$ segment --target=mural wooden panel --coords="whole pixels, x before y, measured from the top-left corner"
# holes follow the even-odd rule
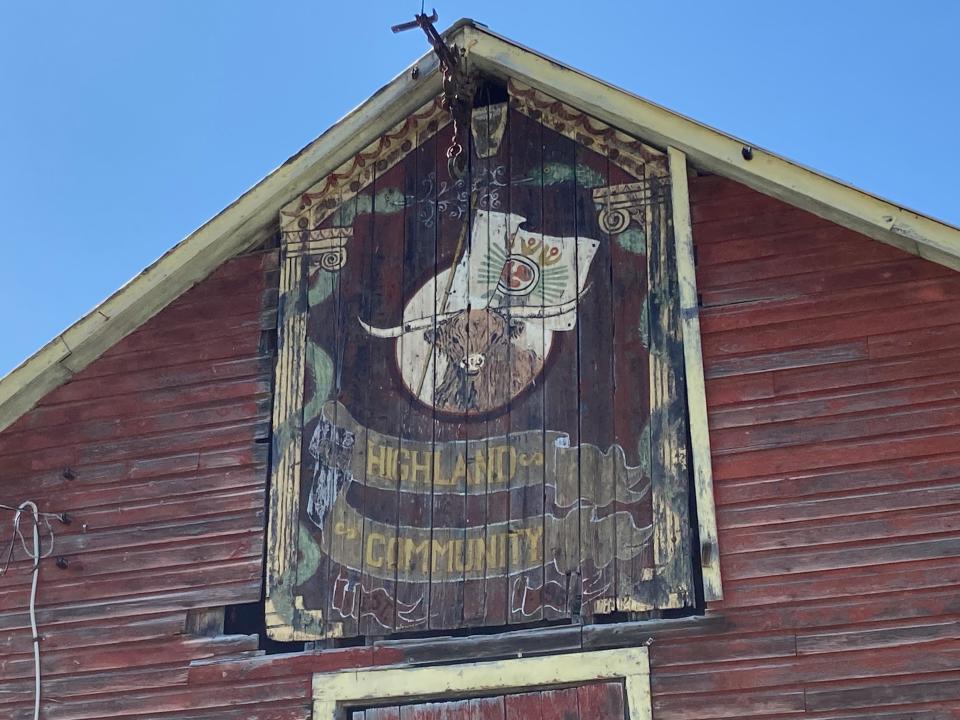
[[[437,102],[425,107],[282,211],[283,264],[268,587],[268,626],[275,637],[321,638],[507,624],[688,605],[691,597],[687,502],[686,429],[666,158],[663,154],[529,88],[510,84],[509,100],[476,107],[460,162],[447,162],[448,117]]]

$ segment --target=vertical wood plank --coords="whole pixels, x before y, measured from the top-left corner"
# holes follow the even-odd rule
[[[505,559],[507,548],[501,542],[509,520],[509,503],[510,461],[502,465],[499,454],[504,444],[509,445],[510,415],[499,410],[485,420],[486,444],[485,497],[484,576],[484,625],[505,625],[508,621],[508,597],[509,579]],[[479,173],[477,180],[478,193],[477,208],[489,214],[506,211],[510,200],[505,190],[510,183],[509,166],[509,140],[498,138],[497,124],[493,121],[495,112],[507,111],[506,106],[488,105],[473,112],[483,114],[485,119],[474,138],[478,144],[489,149],[484,153],[474,152],[474,156],[485,155],[478,163]],[[489,259],[509,251],[509,233],[496,231],[488,224],[486,237],[479,239]],[[489,269],[485,277],[482,273],[483,293],[493,297],[498,291],[500,275]],[[510,347],[508,343],[507,356],[506,381],[509,385],[513,380],[510,364]],[[509,332],[510,317],[507,312],[503,316],[504,328],[487,328]],[[488,323],[499,326],[496,315],[488,315]],[[495,395],[491,390],[486,404],[493,405]],[[500,132],[505,135],[510,131],[504,127]]]
[[[577,688],[563,688],[565,689],[546,690],[541,692],[541,720],[571,720],[571,718],[580,718]]]
[[[321,701],[314,701],[313,708],[312,720],[340,720],[337,717],[337,708],[335,702]]]
[[[627,717],[631,720],[652,720],[653,716],[652,705],[652,699],[650,683],[650,669],[648,652],[644,652],[641,657],[639,671],[626,677],[624,685],[627,707]]]
[[[322,408],[326,398],[325,393],[336,396],[332,381],[336,374],[336,365],[338,361],[340,272],[330,273],[315,267],[308,255],[302,282],[305,287],[304,301],[308,315],[304,335],[305,354],[304,395],[301,411],[302,424],[299,436],[309,435],[316,418],[306,416],[305,407]],[[306,523],[298,516],[306,542],[315,544],[320,550],[316,565],[311,567],[298,562],[295,575],[295,584],[299,589],[307,585],[312,596],[310,606],[320,608],[311,613],[301,613],[297,621],[298,629],[313,636],[321,637],[339,632],[339,617],[332,612],[330,553],[333,545],[334,507],[328,506],[324,513],[327,518],[322,532],[311,519]],[[300,500],[305,503],[308,516],[314,512],[310,505],[317,460],[312,457],[309,450],[312,440],[308,437],[301,447],[301,471],[298,479]],[[321,353],[329,360],[331,381],[328,387],[319,387],[317,372],[318,358]],[[309,229],[313,218],[305,218]],[[328,220],[324,226],[329,227],[333,220]],[[331,417],[330,421],[336,424],[336,417]]]
[[[416,438],[419,442],[406,444],[430,447],[430,460],[424,483],[409,483],[401,486],[397,533],[397,631],[425,630],[429,627],[431,560],[433,551],[428,540],[426,551],[420,550],[409,538],[423,528],[429,528],[433,526],[432,497],[437,466],[433,461],[435,413],[432,407],[425,407],[407,392],[403,396],[403,417],[400,430],[402,454],[403,438]],[[403,257],[403,303],[404,307],[430,276],[435,275],[437,262],[436,224],[428,220],[436,213],[436,189],[433,178],[436,168],[437,140],[420,137],[421,143],[411,156],[404,182],[405,246]],[[415,367],[415,376],[421,377],[431,400],[435,378],[435,346],[425,346],[421,334],[416,337],[400,337],[402,363]],[[402,582],[403,577],[421,577],[419,582]],[[430,298],[431,307],[435,305],[435,299]]]
[[[487,599],[486,622],[490,625],[503,625],[510,622],[513,611],[512,604],[508,533],[512,516],[512,501],[511,488],[515,479],[508,462],[506,470],[501,466],[488,466],[487,529],[486,545],[488,561],[492,560],[495,567],[488,567],[486,589]],[[509,104],[496,106],[505,114],[504,127],[497,143],[491,105],[476,111],[484,114],[485,122],[481,124],[486,133],[485,141],[488,147],[498,146],[496,152],[490,154],[483,185],[486,199],[479,205],[489,213],[500,212],[509,213],[512,200],[511,187],[513,183],[511,145],[512,124],[509,117]],[[514,445],[512,401],[508,401],[506,409],[487,423],[487,433],[496,454],[503,447],[508,454]],[[511,250],[512,241],[508,226],[503,232],[489,235],[487,247],[491,258],[508,256]],[[513,361],[513,345],[508,343],[506,349],[505,385],[512,387],[515,380]],[[505,307],[500,312],[504,325],[504,331],[509,333],[512,317],[510,307]],[[490,271],[488,292],[499,293],[500,275],[495,276]]]
[[[582,612],[585,617],[616,610],[616,564],[614,560],[617,543],[615,518],[604,519],[612,508],[603,506],[603,499],[615,481],[612,463],[603,463],[601,454],[609,452],[614,433],[612,402],[615,392],[614,377],[613,275],[611,237],[596,237],[599,243],[589,273],[590,289],[580,306],[577,325],[580,375],[580,517]],[[609,185],[609,163],[606,157],[576,144],[576,168],[603,185]],[[586,224],[588,207],[578,214]]]
[[[686,154],[670,146],[668,152],[671,180],[674,235],[682,328],[684,361],[695,491],[700,544],[699,548],[703,580],[704,598],[707,602],[721,600],[723,596],[713,485],[709,430],[706,402],[696,278],[690,211]]]
[[[221,607],[191,609],[187,611],[184,626],[184,633],[201,636],[214,637],[222,635],[224,630],[225,608]]]
[[[543,583],[542,563],[537,568],[527,568],[527,558],[513,552],[513,539],[538,520],[542,528],[544,480],[544,465],[518,466],[511,485],[509,508],[508,575],[510,579],[510,623],[523,623],[542,619],[542,604],[537,598]],[[538,232],[542,235],[543,216],[542,149],[542,132],[539,124],[511,110],[508,129],[510,185],[509,212],[526,218],[521,227],[525,233]],[[510,402],[509,417],[513,445],[518,451],[529,444],[543,446],[544,418],[543,409],[544,385],[539,376],[517,397]],[[522,321],[523,340],[542,358],[544,351],[544,338],[542,324]],[[521,253],[520,238],[515,238],[510,247],[512,253]]]
[[[495,696],[493,697],[471,699],[469,702],[469,720],[505,720],[504,696]]]
[[[693,591],[690,551],[688,495],[689,482],[687,447],[686,402],[683,369],[683,348],[676,274],[676,256],[672,236],[672,220],[670,202],[650,205],[652,213],[648,255],[649,307],[651,466],[653,488],[654,548],[657,577],[657,608],[683,607],[690,603]],[[667,193],[669,179],[651,176],[651,193]]]
[[[579,412],[580,398],[577,329],[567,331],[553,331],[550,343],[550,363],[545,369],[543,379],[544,429],[544,497],[542,603],[544,620],[570,617],[579,600],[578,572],[580,565],[579,504],[562,508],[556,501],[558,495],[576,498],[579,488],[579,450],[566,450],[566,459],[561,465],[550,461],[556,456],[558,431],[568,434],[563,444],[571,448],[580,448]],[[571,270],[576,277],[581,270],[581,238],[591,236],[589,219],[593,208],[583,202],[591,196],[583,192],[581,175],[577,172],[577,143],[541,123],[543,139],[542,177],[544,182],[542,224],[545,234],[558,237],[573,237],[576,243]],[[550,273],[548,250],[544,247],[544,273]],[[576,300],[576,325],[582,321],[580,303]],[[541,304],[546,307],[550,304],[544,291]],[[547,466],[556,470],[549,475],[546,470]]]
[[[430,531],[433,521],[432,495],[437,467],[434,458],[435,414],[430,403],[434,387],[436,355],[434,346],[425,342],[423,331],[402,334],[398,347],[399,365],[419,379],[418,397],[408,392],[400,392],[399,453],[400,463],[407,468],[400,472],[400,492],[397,533],[396,630],[427,629],[430,603],[431,552]],[[409,304],[415,295],[421,296],[425,285],[436,272],[437,256],[436,226],[426,219],[435,209],[436,194],[433,185],[437,146],[434,138],[416,150],[406,167],[406,176],[399,188],[405,216],[403,252],[393,262],[402,267],[402,295],[398,305],[404,308],[402,320],[411,320],[410,311],[418,318],[432,314],[436,305],[435,292],[428,292],[426,307]]]
[[[450,707],[451,703],[422,703],[415,705],[404,705],[399,707],[400,715],[400,720],[465,720],[465,715],[462,711],[458,714],[454,714],[454,708]],[[459,706],[463,703],[457,703]]]
[[[515,145],[519,140],[518,120],[512,106],[508,103],[506,128],[504,133],[502,150],[505,154],[506,175],[508,187],[505,196],[505,210],[508,214],[513,212],[514,202],[518,203],[516,184],[520,172],[518,162],[520,145]],[[524,490],[528,468],[518,468],[518,473],[509,478],[506,514],[506,529],[508,533],[513,521],[524,517],[525,497]],[[522,578],[511,576],[511,561],[508,549],[505,545],[505,579],[507,594],[506,618],[508,623],[514,622],[516,617],[523,617],[519,611],[522,606],[523,596],[517,597],[513,590],[525,586]],[[510,400],[505,417],[505,436],[507,447],[512,448],[518,445],[516,432],[524,428],[520,417],[515,399]],[[514,352],[512,344],[508,347],[509,369],[509,379],[512,387],[515,378],[513,363]],[[512,249],[513,239],[509,227],[503,241],[504,254],[509,255]],[[513,318],[510,306],[505,309],[504,316],[509,328]]]
[[[462,623],[464,627],[482,626],[488,622],[487,597],[487,561],[485,545],[488,536],[490,476],[486,461],[490,444],[486,409],[490,401],[490,383],[477,389],[480,410],[467,412],[469,439],[467,445],[467,494],[464,575],[464,602]],[[477,226],[477,214],[482,208],[483,185],[490,166],[490,159],[477,157],[475,140],[472,133],[467,133],[469,141],[465,143],[464,152],[468,158],[468,184],[469,194],[467,217],[470,224],[467,241],[468,262],[467,283],[467,295],[470,299],[483,297],[495,285],[480,271],[489,252],[491,242],[489,225],[485,230]],[[492,325],[490,316],[486,313],[475,318],[471,316],[467,326],[467,348],[472,351],[481,351],[483,339],[490,336]],[[472,301],[468,308],[475,309]]]
[[[536,691],[527,693],[506,695],[504,699],[505,713],[505,720],[541,720],[541,692]]]
[[[368,283],[363,291],[364,297],[372,295],[374,306],[369,317],[387,326],[397,324],[405,304],[406,241],[405,200],[406,178],[415,159],[409,155],[386,173],[377,172],[369,187],[371,210],[369,224],[371,251]],[[396,590],[397,538],[399,494],[402,486],[414,484],[414,461],[423,461],[422,456],[410,454],[406,481],[402,469],[394,474],[392,487],[386,492],[374,492],[368,485],[364,499],[363,572],[359,632],[370,637],[393,632],[397,622]],[[387,437],[398,457],[408,448],[404,440],[405,432],[410,432],[407,400],[386,394],[395,371],[397,351],[403,356],[405,335],[396,342],[371,346],[367,364],[370,379],[376,378],[380,383],[366,382],[364,416],[368,427],[376,428]]]
[[[430,627],[448,629],[462,626],[464,606],[465,529],[468,489],[466,468],[458,465],[458,458],[468,458],[469,423],[464,415],[453,415],[438,410],[434,424],[436,441],[435,452],[444,446],[440,476],[446,480],[443,486],[435,485],[433,501],[433,551],[436,555],[433,565],[439,570],[440,580],[431,582]],[[437,188],[437,261],[438,281],[435,288],[435,316],[448,311],[448,297],[452,291],[465,293],[466,287],[452,287],[456,264],[466,248],[470,229],[469,212],[459,213],[458,193],[469,192],[469,173],[461,179],[451,175],[445,154],[448,134],[442,132],[437,139],[435,180]],[[440,366],[447,361],[438,350],[436,357],[438,361],[433,406],[441,405],[442,374]]]
[[[400,706],[387,706],[389,707],[370,708],[365,711],[365,718],[362,720],[400,720]]]
[[[470,716],[470,700],[455,700],[441,703],[435,703],[434,706],[437,720],[467,720]]]
[[[358,608],[361,598],[356,577],[350,576],[360,568],[344,567],[331,558],[342,558],[350,554],[347,550],[352,541],[362,550],[362,528],[350,528],[354,532],[360,532],[359,538],[348,532],[336,533],[339,516],[338,504],[335,502],[323,532],[323,541],[327,559],[320,567],[326,567],[329,579],[324,590],[328,594],[326,634],[332,637],[355,634],[358,628],[357,619]],[[332,292],[322,305],[324,310],[318,313],[323,319],[319,329],[325,336],[324,349],[332,352],[332,372],[330,398],[339,401],[342,389],[340,382],[344,369],[348,331],[346,325],[348,312],[342,271],[332,278]],[[341,193],[338,211],[328,220],[333,226],[349,224],[345,216],[356,216],[359,194],[345,198]],[[346,422],[339,416],[339,403],[333,406],[331,421],[337,429]],[[363,278],[369,258],[359,257],[355,259],[362,264],[357,270]],[[356,438],[354,447],[366,452],[366,436]],[[321,269],[319,280],[325,280]],[[355,592],[349,592],[347,588],[355,588]]]
[[[368,457],[376,435],[370,428],[382,405],[379,389],[374,383],[368,383],[355,402],[357,416],[363,418],[364,435],[362,446],[365,460],[363,464],[364,480],[361,495],[360,515],[363,519],[359,545],[361,565],[359,578],[354,581],[357,601],[356,616],[344,619],[344,635],[368,634],[383,635],[392,623],[392,611],[390,619],[383,617],[385,610],[378,615],[378,609],[382,606],[375,591],[381,583],[371,574],[369,558],[375,547],[383,548],[374,535],[377,529],[370,515],[380,493],[371,492],[371,463]],[[354,222],[355,230],[364,240],[364,291],[361,296],[361,315],[366,321],[383,326],[395,318],[397,289],[403,280],[395,275],[398,266],[391,265],[392,272],[385,272],[384,254],[398,241],[378,232],[381,219],[377,214],[376,199],[379,186],[377,172],[363,194],[369,198],[370,209],[367,215],[356,213]],[[369,377],[382,377],[388,370],[390,347],[377,347],[367,339],[357,347],[357,368],[366,368]],[[394,497],[399,485],[399,472],[392,478]]]
[[[621,231],[609,234],[612,259],[612,293],[614,380],[612,409],[615,445],[622,449],[623,462],[616,462],[615,503],[617,527],[624,530],[617,538],[616,609],[623,612],[639,612],[653,609],[655,593],[650,465],[649,334],[646,330],[648,319],[647,239],[652,231],[650,203],[666,200],[648,196],[634,200],[630,207],[628,224]],[[644,175],[637,179],[611,161],[607,169],[610,187],[643,186],[647,183],[646,166],[639,166]]]
[[[271,551],[268,555],[265,610],[267,627],[273,638],[292,639],[295,624],[290,581],[297,555],[297,532],[299,525],[299,486],[301,451],[304,352],[306,325],[306,289],[304,283],[304,257],[300,255],[289,256],[282,250],[279,296],[278,358],[275,384],[277,401],[274,406],[272,422],[273,434],[273,464],[268,534]]]
[[[577,688],[578,705],[580,718],[584,720],[621,720],[625,717],[624,686],[619,682],[611,682],[607,683],[588,683]]]

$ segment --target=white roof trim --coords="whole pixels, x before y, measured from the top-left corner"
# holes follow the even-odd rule
[[[0,381],[0,430],[12,424],[46,394],[63,383],[231,257],[264,238],[276,222],[277,210],[437,94],[441,88],[436,59],[430,52],[370,98],[82,318]],[[960,229],[889,202],[755,147],[750,161],[743,158],[742,148],[749,144],[701,124],[518,45],[469,20],[459,21],[445,34],[467,51],[472,66],[496,76],[515,78],[651,144],[682,150],[694,166],[732,179],[873,238],[960,271]],[[412,78],[412,66],[420,67],[417,79]]]
[[[651,144],[683,151],[694,166],[738,181],[750,187],[876,239],[953,268],[960,269],[960,229],[894,204],[707,126],[583,73],[481,28],[467,27],[465,41],[478,68],[497,75],[513,77]],[[752,149],[752,159],[746,160],[741,152],[746,145]]]

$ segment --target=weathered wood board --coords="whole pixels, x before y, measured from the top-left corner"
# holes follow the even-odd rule
[[[487,697],[379,707],[350,711],[350,720],[622,720],[626,715],[623,682],[599,682],[568,688],[505,694]]]
[[[321,638],[517,623],[689,605],[693,601],[687,515],[686,427],[667,162],[663,154],[529,88],[510,84],[509,100],[476,107],[457,162],[447,162],[448,117],[437,102],[423,109],[282,211],[284,272],[282,285],[275,435],[268,625],[276,637]]]

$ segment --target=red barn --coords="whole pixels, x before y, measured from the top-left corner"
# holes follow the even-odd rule
[[[463,20],[427,55],[0,382],[0,537],[6,539],[0,583],[0,716],[70,719],[551,718],[934,720],[960,716],[960,230],[842,184],[564,66]]]

